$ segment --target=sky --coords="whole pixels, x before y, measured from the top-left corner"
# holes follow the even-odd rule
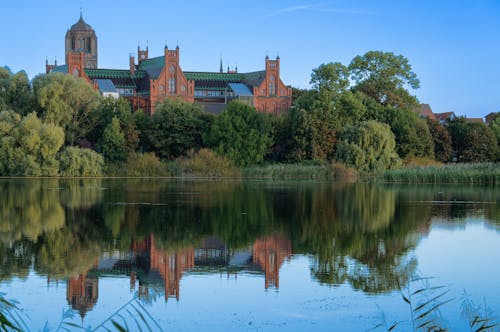
[[[341,1],[277,0],[226,1],[216,0],[169,1],[165,0],[44,0],[23,0],[11,1],[3,0],[0,24],[0,65],[10,67],[12,71],[25,70],[30,78],[45,71],[45,58],[52,62],[56,57],[60,65],[64,63],[64,34],[79,18],[81,8],[84,20],[95,29],[98,39],[98,67],[128,69],[129,53],[137,53],[137,46],[149,46],[149,57],[162,56],[165,44],[170,48],[180,47],[180,65],[184,71],[218,71],[221,56],[225,68],[237,66],[240,73],[264,69],[265,55],[274,58],[279,54],[281,61],[281,78],[285,84],[301,88],[308,88],[312,70],[325,63],[338,62],[348,65],[355,56],[374,50],[400,54],[407,57],[421,83],[420,89],[411,91],[421,102],[430,104],[435,113],[451,111],[469,117],[484,117],[487,113],[500,111],[500,0],[345,0]]]

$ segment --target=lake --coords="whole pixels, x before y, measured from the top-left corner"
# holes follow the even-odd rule
[[[386,331],[395,325],[394,331],[407,331],[420,326],[439,326],[455,331],[467,331],[475,317],[487,319],[500,315],[500,193],[495,187],[356,184],[302,181],[189,181],[166,179],[0,179],[0,290],[3,298],[15,304],[16,309],[0,305],[0,312],[26,330],[119,330],[118,325],[129,330],[176,331],[236,331]]]

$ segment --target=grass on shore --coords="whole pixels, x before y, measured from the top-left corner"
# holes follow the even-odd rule
[[[496,163],[479,163],[477,164],[450,164],[442,166],[417,166],[394,170],[389,170],[384,172],[381,177],[385,182],[402,183],[456,183],[477,184],[500,185],[500,164]]]
[[[320,162],[310,162],[308,163],[284,164],[284,163],[260,165],[243,168],[242,173],[243,177],[251,179],[318,179],[325,180],[332,179],[355,180],[357,177],[357,172],[340,164],[331,164]]]

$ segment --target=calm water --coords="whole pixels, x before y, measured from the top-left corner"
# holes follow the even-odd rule
[[[481,316],[500,315],[500,193],[495,188],[444,186],[398,186],[317,182],[274,182],[139,180],[21,180],[1,179],[0,187],[0,291],[7,299],[15,301],[19,310],[3,310],[6,315],[19,315],[28,330],[55,330],[59,327],[76,330],[78,325],[93,330],[114,330],[113,321],[132,330],[144,329],[178,331],[219,330],[264,331],[362,331],[382,325],[374,331],[384,331],[396,323],[396,331],[411,330],[411,309],[401,295],[409,292],[413,307],[444,292],[433,304],[445,303],[424,316],[453,331],[468,330],[463,307]]]

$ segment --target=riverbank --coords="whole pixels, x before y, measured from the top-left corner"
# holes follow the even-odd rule
[[[381,174],[379,178],[383,181],[393,183],[413,184],[434,183],[454,183],[490,185],[500,185],[500,163],[475,163],[473,164],[449,164],[441,166],[416,166],[393,170],[388,170]]]

